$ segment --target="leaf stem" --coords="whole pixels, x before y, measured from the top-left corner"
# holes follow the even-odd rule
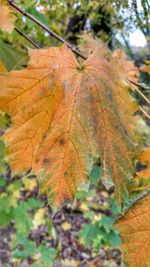
[[[15,1],[11,0],[7,0],[9,4],[25,16],[27,17],[38,25],[52,36],[62,43],[64,43],[75,53],[79,56],[84,59],[86,59],[86,57],[77,49],[71,44],[68,42],[63,38],[57,34],[52,30],[45,25],[33,16],[24,10],[15,3]]]
[[[20,35],[22,36],[32,44],[35,48],[39,49],[40,48],[36,42],[35,42],[31,39],[25,34],[20,30],[19,29],[15,27],[15,31]]]

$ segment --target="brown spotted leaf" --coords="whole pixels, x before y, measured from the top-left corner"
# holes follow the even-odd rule
[[[8,143],[8,158],[14,172],[24,172],[32,168],[33,173],[38,174],[41,192],[45,193],[58,205],[62,204],[64,200],[72,199],[77,188],[85,186],[90,172],[95,159],[100,157],[102,163],[103,179],[106,185],[114,184],[116,188],[118,202],[120,205],[127,194],[127,186],[134,171],[135,146],[134,127],[134,117],[135,105],[129,91],[127,80],[128,74],[124,58],[120,52],[112,54],[105,48],[96,50],[86,61],[81,64],[77,62],[72,52],[65,45],[64,47],[36,50],[31,50],[29,64],[25,70],[17,71],[13,71],[0,75],[0,109],[12,116],[12,126],[3,138]]]
[[[6,0],[0,0],[0,29],[7,32],[11,33],[14,28],[14,22],[16,18],[15,17],[13,13],[13,12],[12,8],[8,5]]]
[[[122,247],[124,262],[125,262],[127,267],[146,267],[150,266],[150,196],[147,196],[134,205],[125,215],[124,217],[120,219],[116,225],[117,228],[120,232],[122,239]]]

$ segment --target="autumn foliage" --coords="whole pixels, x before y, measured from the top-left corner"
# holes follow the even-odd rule
[[[50,203],[59,207],[66,201],[73,199],[77,189],[87,188],[89,175],[96,160],[101,159],[102,180],[106,188],[115,187],[117,204],[121,211],[126,213],[117,223],[116,227],[120,230],[123,241],[122,248],[124,252],[124,259],[128,266],[134,267],[149,266],[150,262],[149,251],[150,238],[149,233],[150,229],[149,225],[150,217],[149,196],[140,200],[143,195],[148,192],[150,176],[150,148],[141,149],[136,129],[137,113],[138,107],[132,95],[129,80],[134,78],[133,64],[126,60],[124,54],[120,51],[112,53],[102,45],[96,45],[94,50],[85,61],[77,59],[67,46],[63,46],[58,48],[40,49],[29,50],[30,59],[26,68],[18,71],[14,70],[7,72],[2,63],[0,66],[1,70],[0,77],[0,111],[8,114],[11,118],[11,126],[3,135],[2,140],[6,143],[7,159],[14,175],[19,174],[24,175],[30,172],[38,177],[41,193],[46,193]],[[0,14],[0,26],[3,30],[12,31],[14,18],[10,9],[0,1],[0,9],[4,11]],[[146,168],[136,172],[136,161],[142,162]],[[138,200],[139,202],[132,206]],[[130,210],[125,212],[131,206]]]
[[[136,106],[129,93],[129,87],[127,82],[128,74],[121,66],[124,61],[124,57],[119,52],[113,55],[105,48],[101,47],[91,55],[90,55],[86,61],[79,64],[72,53],[65,45],[60,48],[51,48],[43,50],[34,50],[29,52],[30,58],[27,69],[19,71],[12,71],[8,73],[1,73],[0,79],[1,83],[0,102],[0,109],[9,114],[12,118],[12,126],[5,134],[3,138],[7,144],[7,155],[14,174],[18,173],[27,172],[31,169],[33,173],[38,175],[41,189],[41,191],[47,193],[48,197],[54,200],[57,205],[62,204],[65,199],[72,199],[77,188],[85,185],[88,181],[88,177],[94,162],[97,158],[101,158],[103,174],[102,178],[107,187],[115,184],[118,204],[121,204],[124,197],[128,194],[127,184],[134,172],[134,165],[135,151],[134,147],[135,141],[133,122],[135,118],[134,114]]]
[[[10,33],[10,31],[11,33],[14,27],[15,16],[14,16],[12,8],[11,9],[9,5],[8,5],[6,0],[0,0],[0,29],[1,29]]]
[[[148,196],[144,198],[139,202],[132,207],[122,219],[118,221],[116,225],[119,230],[120,231],[123,243],[122,244],[122,249],[124,252],[124,260],[128,267],[129,266],[134,267],[149,266],[150,260],[149,245],[150,247],[150,215],[149,217],[150,211],[150,197]]]

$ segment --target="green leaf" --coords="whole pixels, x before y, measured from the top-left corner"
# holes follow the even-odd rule
[[[84,213],[84,217],[88,219],[93,219],[94,217],[94,212],[90,210],[85,212]]]
[[[20,244],[24,245],[25,243],[26,241],[27,243],[27,239],[26,238],[23,234],[23,233],[18,232],[16,235],[17,239],[17,242]]]
[[[91,184],[97,185],[98,182],[100,178],[101,174],[101,170],[99,165],[94,165],[92,170],[90,174],[90,180]]]
[[[7,227],[10,223],[13,217],[13,214],[12,210],[8,213],[3,210],[4,211],[0,211],[0,225],[3,227]]]
[[[4,181],[7,171],[8,165],[6,162],[7,161],[1,160],[0,161],[0,180],[2,184],[3,182],[1,181]]]
[[[117,231],[113,230],[111,230],[106,236],[105,238],[106,242],[110,243],[110,245],[114,246],[112,247],[116,247],[120,246],[121,242],[121,239]]]
[[[82,200],[89,197],[93,197],[95,195],[95,191],[94,190],[90,190],[86,191],[78,190],[76,193],[76,197],[78,200]]]
[[[10,118],[7,114],[0,114],[0,129],[4,129],[3,130],[7,128],[10,124],[11,123]]]
[[[14,214],[15,220],[16,221],[15,228],[17,229],[18,233],[23,233],[21,234],[28,235],[30,232],[30,230],[33,225],[32,219],[29,215],[27,211],[28,207],[26,203],[22,202],[21,204],[17,206],[14,210]]]
[[[96,224],[84,224],[82,229],[79,234],[80,241],[81,240],[82,240],[85,246],[85,247],[89,247],[92,246],[93,242],[94,239],[98,237],[96,236],[103,236],[105,234],[105,230],[99,227],[98,223],[94,223]]]
[[[115,219],[109,216],[103,215],[101,221],[100,220],[100,225],[103,226],[107,233],[109,233],[115,220]]]
[[[51,261],[51,264],[54,260],[56,256],[56,254],[57,254],[55,249],[53,248],[48,248],[45,246],[41,245],[39,248],[39,252],[41,253],[41,259],[44,264],[49,264]]]
[[[1,139],[0,142],[0,161],[4,158],[5,154],[5,145],[3,141]]]
[[[37,10],[35,7],[30,7],[29,9],[28,7],[28,12],[39,20],[46,25],[49,26],[49,21],[46,16],[45,16],[39,12]],[[29,21],[30,24],[33,22]]]
[[[42,204],[40,200],[38,199],[33,198],[29,198],[27,201],[28,210],[29,208],[34,210],[38,209],[42,207]]]
[[[32,241],[27,240],[23,246],[23,249],[21,250],[17,249],[19,248],[15,249],[12,253],[12,256],[15,258],[28,259],[26,258],[30,257],[32,258],[36,252],[36,246],[34,242]]]
[[[8,195],[6,194],[8,193],[4,193],[0,195],[0,211],[1,213],[5,212],[3,213],[8,213],[9,214],[11,212],[12,208],[12,203],[10,203],[10,199]]]
[[[17,70],[18,69],[22,68],[22,66],[26,64],[26,59],[24,58],[28,55],[26,53],[19,50],[14,47],[13,46],[6,43],[2,41],[0,41],[0,58],[6,67],[9,72],[17,63]],[[19,65],[18,63],[19,61],[20,63]],[[21,60],[22,58],[22,62]]]
[[[0,177],[0,187],[2,187],[6,185],[6,181],[4,179]],[[2,168],[0,167],[0,169]],[[1,166],[1,163],[0,163]],[[2,176],[0,175],[0,176]]]

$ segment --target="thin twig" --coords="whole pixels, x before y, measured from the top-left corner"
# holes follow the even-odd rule
[[[150,115],[139,105],[139,108],[148,119],[150,119]]]
[[[150,100],[136,87],[140,87],[140,84],[137,83],[130,80],[128,80],[129,84],[132,85],[131,89],[133,86],[133,90],[134,90],[149,104],[150,104]]]
[[[20,35],[22,36],[36,48],[39,49],[40,48],[36,42],[35,42],[31,39],[25,34],[19,30],[19,29],[15,27],[15,31]]]
[[[52,30],[45,25],[33,16],[18,6],[15,2],[16,1],[11,0],[7,0],[9,4],[25,16],[32,20],[34,22],[47,32],[52,36],[61,42],[66,44],[71,50],[79,56],[84,59],[86,59],[86,57],[80,53],[80,51],[73,46],[63,38],[57,34]]]
[[[141,88],[142,89],[146,90],[150,90],[150,88],[146,85],[145,84],[136,82],[129,79],[128,81],[134,85]],[[141,68],[140,67],[139,71],[143,70]]]

